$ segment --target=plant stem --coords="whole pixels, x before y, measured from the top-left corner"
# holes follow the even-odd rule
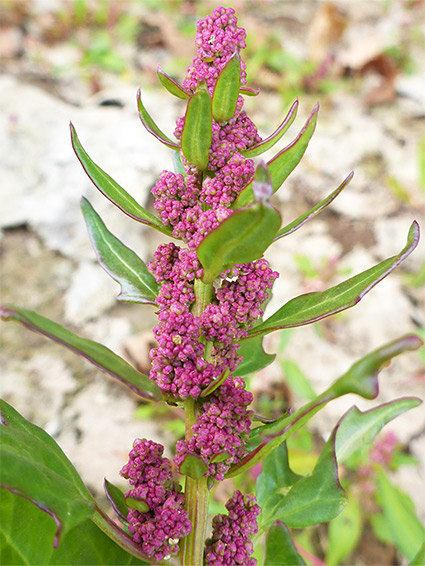
[[[181,554],[181,566],[202,566],[208,513],[209,497],[209,491],[206,477],[195,479],[186,476],[185,481],[185,508],[188,512],[192,527],[192,532],[182,541]],[[192,311],[195,316],[200,316],[212,299],[213,288],[212,284],[204,284],[199,280],[195,280],[194,291],[195,289],[195,302],[193,306]],[[191,437],[193,426],[196,420],[196,403],[194,399],[190,397],[184,402],[184,407],[186,423],[186,430],[185,437],[187,442]],[[209,349],[207,342],[205,355],[209,358],[210,345]]]

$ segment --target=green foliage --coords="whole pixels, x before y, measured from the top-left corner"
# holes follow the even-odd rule
[[[362,532],[362,514],[359,502],[354,496],[349,496],[348,503],[339,516],[335,518],[329,523],[328,532],[328,541],[325,561],[328,566],[337,566],[343,563],[348,559],[360,540]]]
[[[211,98],[206,88],[201,87],[199,91],[191,96],[187,105],[182,136],[182,151],[188,162],[203,171],[207,169],[209,157],[209,149],[211,145],[212,137],[212,103]]]
[[[81,207],[88,229],[90,237],[100,265],[122,288],[117,300],[138,303],[147,303],[154,304],[158,293],[158,285],[144,262],[130,249],[126,246],[108,230],[100,217],[96,212],[87,199],[82,198]]]
[[[116,206],[133,219],[150,226],[164,233],[169,234],[169,230],[165,228],[157,218],[145,209],[105,172],[97,165],[93,162],[85,151],[80,142],[76,133],[75,129],[71,123],[71,137],[74,150],[80,162],[90,179],[99,191]]]
[[[419,551],[425,539],[425,529],[415,514],[414,506],[410,498],[396,486],[392,484],[384,471],[380,470],[378,473],[378,501],[383,509],[383,513],[394,541],[397,547],[409,560],[413,560]]]
[[[236,211],[205,237],[197,249],[198,258],[204,268],[203,283],[212,283],[220,273],[238,263],[246,263],[261,257],[274,238],[280,226],[281,220],[279,213],[272,207],[266,203],[260,202]]]
[[[305,224],[309,220],[313,218],[333,201],[349,183],[353,177],[353,173],[350,173],[342,183],[328,196],[311,209],[301,215],[293,221],[279,230],[275,240],[277,240],[294,232]]]
[[[256,372],[270,365],[274,360],[276,356],[275,354],[269,354],[264,351],[263,344],[263,338],[260,336],[246,341],[241,344],[238,351],[238,355],[242,356],[243,360],[238,366],[234,374],[243,377]]]
[[[55,523],[51,517],[29,501],[2,489],[0,500],[0,507],[2,520],[0,524],[0,554],[3,565],[42,566],[91,566],[95,564],[101,566],[147,565],[148,563],[133,556],[121,548],[89,520],[85,520],[61,536],[61,541],[58,548],[54,548],[52,543],[56,529]]]
[[[417,246],[419,235],[419,228],[416,222],[410,227],[406,246],[400,253],[357,275],[323,292],[314,292],[299,296],[291,300],[283,306],[269,318],[249,332],[250,337],[267,334],[279,329],[304,325],[349,308],[354,305],[379,282],[395,269]]]
[[[313,110],[306,123],[295,140],[278,153],[278,154],[266,163],[269,169],[273,187],[273,191],[276,192],[286,179],[299,163],[307,148],[309,142],[314,132],[317,120],[317,115],[319,107],[316,105]],[[235,209],[249,205],[254,201],[254,197],[251,181],[240,194],[233,207]]]
[[[142,101],[141,96],[141,89],[139,89],[137,95],[137,100],[139,113],[139,117],[146,130],[167,147],[174,150],[178,150],[180,149],[177,143],[172,141],[169,137],[164,134],[156,124],[147,111]],[[161,224],[154,216],[156,223]]]
[[[267,535],[266,542],[266,555],[264,563],[264,566],[302,566],[306,564],[296,549],[292,539],[288,528],[281,522],[278,522],[271,527]]]
[[[269,136],[261,141],[257,144],[243,151],[243,155],[246,157],[252,158],[262,154],[272,148],[283,136],[292,124],[294,121],[297,114],[298,106],[298,99],[292,105],[287,115],[277,129]]]
[[[146,376],[139,372],[119,356],[103,345],[88,339],[82,338],[58,324],[34,312],[19,308],[6,308],[0,307],[0,317],[5,321],[13,320],[21,323],[28,328],[45,336],[65,346],[80,355],[113,377],[118,379],[140,396],[150,400],[158,400],[162,398],[162,392],[155,383]]]
[[[215,121],[219,122],[229,120],[234,116],[239,95],[240,85],[240,80],[241,60],[239,54],[235,53],[229,60],[221,71],[217,80],[212,97],[212,114]]]
[[[6,402],[0,400],[2,429],[0,450],[1,468],[1,482],[0,486],[29,500],[54,517],[57,527],[57,543],[61,534],[69,531],[78,524],[92,516],[94,511],[94,501],[75,469],[57,444],[46,432],[27,421]]]
[[[266,531],[277,519],[283,522],[289,527],[300,528],[328,521],[340,513],[346,502],[346,496],[338,481],[336,460],[334,451],[335,431],[334,431],[324,448],[311,474],[301,478],[297,477],[290,469],[288,463],[282,456],[282,450],[276,450],[267,456],[264,461],[264,468],[257,481],[257,495],[262,512],[259,518],[259,531]]]
[[[366,445],[372,441],[386,424],[404,412],[420,405],[421,401],[416,398],[403,398],[379,406],[366,412],[362,412],[354,405],[341,419],[336,439],[336,455],[339,464],[346,460],[360,447]]]

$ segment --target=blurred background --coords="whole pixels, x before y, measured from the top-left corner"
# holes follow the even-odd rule
[[[173,169],[171,153],[146,132],[137,117],[135,95],[140,86],[147,110],[169,136],[184,107],[159,87],[157,66],[180,82],[195,53],[196,22],[220,3],[190,0],[0,0],[0,156],[1,302],[30,308],[112,348],[147,373],[155,308],[116,303],[119,287],[97,266],[79,207],[80,195],[88,196],[110,230],[148,262],[162,238],[123,215],[93,188],[71,149],[68,124],[71,119],[88,154],[144,206],[152,207],[149,191],[162,169]],[[264,138],[276,128],[297,96],[300,102],[298,117],[277,149],[283,148],[296,136],[317,100],[320,104],[318,126],[301,163],[277,194],[275,203],[287,223],[324,198],[354,169],[354,179],[332,205],[291,237],[280,240],[266,254],[279,275],[269,313],[297,294],[324,289],[402,250],[413,218],[425,228],[425,4],[424,0],[329,1],[241,0],[224,3],[236,9],[240,25],[247,29],[246,60],[249,86],[261,89],[260,96],[246,99],[246,107]],[[159,415],[120,386],[62,348],[16,325],[0,325],[1,396],[28,419],[45,428],[58,441],[94,493],[102,497],[103,477],[120,484],[118,473],[135,437],[148,437],[166,444],[169,456],[184,427],[178,409],[166,409]],[[412,533],[415,541],[424,536],[425,502],[425,412],[421,406],[389,424],[374,444],[355,454],[341,471],[343,484],[352,500],[340,517],[328,524],[295,533],[309,564],[407,564],[412,550],[404,533]],[[319,393],[363,354],[407,332],[425,337],[425,247],[423,243],[398,270],[378,286],[355,308],[310,326],[269,335],[266,348],[277,355],[276,362],[249,380],[258,413],[273,417]],[[425,398],[425,350],[399,357],[382,373],[379,398],[371,404],[355,397],[339,400],[313,418],[311,428],[290,440],[291,464],[298,473],[308,473],[336,421],[354,402],[362,410],[406,394]],[[234,486],[225,482],[216,490],[214,512],[219,512]],[[249,491],[255,477],[235,481]]]

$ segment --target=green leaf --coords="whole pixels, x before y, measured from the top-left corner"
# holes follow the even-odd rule
[[[377,377],[379,372],[386,366],[391,359],[407,351],[411,351],[416,350],[421,347],[423,343],[421,339],[414,334],[406,335],[388,343],[366,355],[351,366],[348,371],[332,384],[328,391],[335,398],[348,393],[355,393],[367,399],[374,399],[378,394],[378,382]]]
[[[419,239],[419,226],[415,221],[410,228],[406,246],[399,254],[387,259],[373,267],[325,291],[308,293],[294,298],[284,305],[269,318],[248,333],[248,338],[259,335],[264,335],[279,329],[305,325],[316,321],[351,307],[358,303],[373,287],[388,275],[405,260],[417,246]]]
[[[303,128],[295,140],[278,153],[274,158],[267,162],[270,171],[274,193],[278,190],[282,184],[299,163],[303,155],[314,132],[317,120],[317,114],[319,107],[317,103]],[[232,208],[237,209],[248,205],[253,202],[254,198],[252,188],[252,181],[243,189]]]
[[[327,197],[311,209],[297,218],[292,222],[281,229],[276,236],[275,241],[294,232],[304,225],[309,220],[313,218],[331,203],[342,191],[349,183],[355,174],[352,171],[341,184]]]
[[[280,225],[281,219],[279,213],[266,203],[257,203],[249,207],[236,211],[206,236],[197,249],[198,258],[204,268],[203,283],[212,283],[220,273],[236,264],[249,262],[260,258],[272,241]]]
[[[142,513],[149,511],[149,507],[145,500],[133,496],[131,497],[126,497],[125,500],[126,505],[130,508]]]
[[[188,453],[183,461],[179,467],[179,472],[184,475],[188,476],[193,479],[201,479],[208,470],[208,466],[204,463],[199,455],[195,454]]]
[[[157,73],[159,79],[161,83],[166,89],[169,93],[181,99],[185,100],[189,99],[190,95],[185,89],[170,77],[158,66]]]
[[[280,362],[284,375],[285,380],[291,389],[293,391],[300,397],[307,400],[315,400],[316,394],[310,382],[297,364],[291,360],[283,359]]]
[[[259,94],[260,90],[261,89],[253,89],[249,87],[243,86],[241,86],[240,91],[241,94],[248,96],[256,96]]]
[[[174,171],[176,174],[180,174],[186,177],[187,175],[186,171],[183,164],[180,152],[176,151],[173,153],[173,157]]]
[[[262,470],[257,479],[256,486],[256,494],[257,502],[261,508],[265,507],[270,504],[271,499],[277,496],[280,501],[282,495],[286,494],[289,490],[301,477],[293,472],[290,467],[289,462],[287,446],[286,442],[282,442],[276,449],[265,457],[262,464]]]
[[[100,167],[94,163],[85,151],[78,138],[74,126],[70,123],[71,136],[73,148],[80,162],[88,176],[101,193],[105,196],[117,207],[130,217],[137,221],[150,226],[170,236],[171,232],[170,229],[162,225],[159,219],[145,209],[132,197],[113,179],[104,171]]]
[[[181,141],[183,154],[190,164],[203,171],[207,169],[209,158],[209,151],[212,139],[212,102],[209,94],[204,86],[199,91],[192,96],[189,100],[186,111]]]
[[[378,392],[378,384],[377,375],[388,363],[390,359],[406,351],[414,350],[420,347],[422,343],[421,339],[415,335],[407,335],[389,343],[367,355],[352,365],[350,369],[332,384],[329,388],[314,399],[290,415],[285,414],[274,422],[252,429],[249,436],[249,447],[251,451],[241,460],[228,471],[225,477],[230,478],[245,472],[268,455],[297,430],[302,426],[330,401],[346,394],[354,393],[368,399],[374,398]]]
[[[56,547],[62,534],[67,532],[80,523],[93,515],[95,506],[94,501],[75,469],[57,444],[45,431],[30,423],[4,401],[0,401],[1,412],[0,477],[0,486],[29,500],[54,518],[57,528],[55,539]]]
[[[345,562],[355,549],[360,539],[362,532],[362,512],[358,500],[354,497],[350,497],[348,503],[339,516],[330,521],[328,529],[328,543],[326,553],[325,563],[329,566],[337,566]]]
[[[243,357],[243,361],[239,365],[233,375],[243,377],[257,372],[271,364],[277,356],[274,354],[269,354],[265,352],[262,343],[264,339],[260,336],[244,342],[239,346],[238,355]]]
[[[31,330],[38,332],[51,339],[67,347],[76,353],[84,357],[89,361],[113,377],[118,379],[139,395],[147,399],[157,401],[162,398],[162,393],[158,386],[146,376],[139,372],[124,360],[106,347],[94,341],[80,337],[56,323],[32,311],[16,307],[0,307],[0,318],[7,321],[11,320],[18,321]]]
[[[425,563],[425,542],[424,542],[418,552],[413,559],[409,562],[409,566],[423,566]]]
[[[287,486],[277,486],[268,496],[261,506],[262,512],[259,518],[259,531],[267,530],[277,519],[283,522],[289,527],[296,528],[303,528],[315,524],[328,521],[332,519],[341,512],[346,502],[346,495],[339,482],[334,448],[335,430],[326,444],[311,474],[298,480],[287,491]]]
[[[305,562],[296,549],[289,530],[282,522],[276,522],[270,529],[267,535],[266,542],[266,554],[264,566],[305,566]]]
[[[409,560],[413,560],[419,551],[425,540],[425,528],[416,516],[413,503],[407,494],[391,483],[386,474],[383,470],[378,470],[377,483],[378,489],[377,493],[378,501],[382,508],[390,528],[394,542],[401,553],[406,556]]]
[[[121,291],[117,298],[121,301],[155,304],[156,297],[158,292],[158,286],[154,277],[148,269],[145,263],[130,249],[126,246],[107,229],[104,223],[87,199],[82,198],[81,207],[86,222],[90,237],[100,265],[121,287]]]
[[[229,374],[229,369],[226,369],[219,378],[218,378],[211,382],[210,383],[202,392],[200,396],[202,398],[206,397],[214,392],[227,378]]]
[[[219,122],[230,120],[234,116],[239,95],[240,85],[241,61],[239,54],[235,52],[223,68],[218,76],[216,84],[214,88],[212,99],[212,113],[215,120]]]
[[[112,566],[137,565],[147,565],[149,562],[142,561],[122,549],[89,520],[84,521],[68,532],[63,534],[59,548],[53,549],[52,542],[56,529],[56,525],[52,518],[26,499],[10,493],[6,490],[1,490],[0,507],[2,520],[0,524],[0,562],[5,565],[46,566],[79,566],[108,565]]]
[[[127,518],[129,510],[128,506],[126,502],[124,493],[120,489],[110,482],[105,478],[104,481],[104,487],[105,493],[107,498],[111,504],[114,510],[121,520],[127,521]]]
[[[292,105],[287,115],[277,129],[269,136],[255,145],[241,152],[246,158],[252,158],[259,155],[272,148],[283,136],[294,121],[298,110],[298,99]]]
[[[414,398],[402,398],[379,406],[368,411],[362,412],[355,406],[351,407],[348,411],[341,419],[338,428],[336,438],[336,454],[339,465],[346,460],[359,448],[371,442],[385,425],[399,415],[406,411],[416,407],[421,404],[420,399]]]
[[[164,145],[171,149],[178,150],[180,146],[163,133],[153,120],[147,111],[143,104],[141,97],[141,89],[138,89],[137,94],[137,102],[139,113],[139,117],[148,132],[150,133]]]

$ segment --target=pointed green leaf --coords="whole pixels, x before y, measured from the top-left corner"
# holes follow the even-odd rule
[[[59,542],[60,536],[93,515],[95,505],[92,497],[70,462],[55,441],[43,430],[27,421],[6,402],[0,401],[1,412],[0,475],[0,486],[29,500],[54,518],[57,528],[55,539],[55,547]]]
[[[379,470],[378,475],[378,484],[377,499],[383,510],[384,515],[389,525],[393,539],[400,552],[408,558],[408,560],[413,560],[419,551],[425,540],[425,528],[420,521],[415,513],[414,504],[407,494],[391,483],[387,475],[383,470]]]
[[[274,450],[291,435],[302,426],[329,402],[345,394],[354,393],[368,399],[374,398],[378,391],[378,374],[388,363],[390,359],[404,352],[417,349],[422,345],[422,341],[415,335],[407,335],[389,343],[367,355],[352,365],[349,370],[333,383],[329,388],[314,399],[290,415],[285,414],[274,422],[259,426],[251,430],[247,447],[251,451],[235,465],[230,468],[225,477],[229,478],[244,473],[264,458]]]
[[[262,343],[264,339],[260,336],[251,340],[247,340],[241,344],[238,351],[238,355],[242,356],[243,360],[239,365],[234,373],[235,376],[243,377],[255,373],[271,364],[277,356],[274,354],[269,354],[265,352]]]
[[[142,498],[130,497],[126,497],[125,500],[126,505],[130,508],[136,510],[141,513],[145,513],[145,512],[149,511],[149,507],[145,500],[141,499]]]
[[[188,453],[182,463],[179,467],[179,472],[193,479],[199,479],[205,475],[208,470],[208,466],[204,463],[200,456],[196,454]]]
[[[121,291],[117,298],[121,301],[155,304],[156,297],[158,292],[158,286],[154,277],[148,269],[146,265],[131,249],[126,246],[108,230],[100,217],[87,199],[82,198],[81,207],[86,222],[90,237],[100,265],[121,287]]]
[[[226,452],[222,452],[217,454],[216,454],[212,457],[210,461],[213,463],[216,463],[223,462],[231,458],[231,454],[230,454]]]
[[[139,117],[146,130],[167,147],[171,149],[178,150],[180,146],[163,133],[153,120],[147,111],[143,104],[141,97],[141,89],[138,89],[137,94],[137,102],[139,113]]]
[[[296,549],[289,530],[282,522],[278,521],[270,528],[266,538],[266,558],[265,556],[264,566],[305,566],[306,563]]]
[[[278,190],[282,184],[299,163],[307,148],[309,142],[314,132],[317,120],[317,113],[320,106],[316,105],[306,123],[295,140],[278,153],[274,158],[267,162],[270,171],[274,193]],[[243,190],[232,208],[237,209],[248,205],[253,202],[252,181]]]
[[[121,548],[88,519],[62,535],[59,547],[55,549],[52,544],[56,529],[53,519],[26,499],[10,493],[5,490],[1,490],[0,503],[0,514],[2,519],[0,523],[0,560],[3,565],[40,566],[91,566],[95,565],[100,566],[130,566],[143,565],[148,566],[149,561],[143,561],[133,556]]]
[[[385,425],[399,415],[421,404],[421,400],[416,398],[402,398],[381,405],[368,411],[362,412],[355,406],[351,407],[347,413],[342,417],[337,431],[336,440],[336,455],[339,465],[343,462],[360,447],[371,442]]]
[[[176,151],[175,151],[173,155],[174,172],[177,174],[181,174],[185,177],[187,176],[187,172],[186,171],[183,164],[182,159],[180,152]]]
[[[236,264],[249,262],[260,258],[272,241],[280,226],[281,220],[279,213],[272,207],[265,203],[257,203],[249,207],[236,211],[206,236],[197,249],[198,258],[204,268],[203,283],[212,283],[220,273]]]
[[[200,396],[202,398],[206,397],[214,392],[227,378],[229,374],[229,369],[226,369],[219,378],[216,379],[209,384],[202,392]]]
[[[260,90],[261,89],[253,89],[249,87],[243,86],[241,86],[240,91],[241,94],[248,96],[256,96],[259,94]]]
[[[70,124],[72,142],[73,148],[79,160],[88,176],[101,193],[105,196],[116,206],[133,219],[156,229],[165,234],[170,235],[170,229],[162,225],[159,219],[145,209],[132,197],[113,179],[97,165],[93,162],[85,151],[79,140],[74,127]]]
[[[257,144],[241,152],[246,158],[252,158],[259,155],[272,148],[283,136],[294,121],[298,110],[298,99],[292,105],[287,115],[277,129],[269,136]]]
[[[342,191],[349,183],[353,177],[354,173],[352,171],[346,178],[333,192],[314,207],[297,218],[292,222],[281,229],[276,236],[275,241],[294,232],[304,225],[309,220],[313,218],[331,203]]]
[[[276,495],[280,498],[282,494],[287,493],[291,487],[302,477],[295,473],[290,469],[287,446],[286,442],[282,442],[276,449],[265,457],[262,463],[262,469],[257,479],[256,486],[256,494],[257,502],[261,508],[269,504],[272,497]]]
[[[300,479],[290,487],[288,491],[279,487],[269,495],[268,499],[262,504],[262,512],[259,518],[259,531],[267,530],[277,519],[283,522],[289,527],[296,528],[303,528],[314,524],[329,521],[340,513],[346,503],[346,495],[339,482],[334,448],[335,430],[326,444],[311,474]]]
[[[202,87],[199,91],[192,96],[189,101],[187,106],[181,142],[183,153],[189,163],[201,170],[206,170],[208,166],[209,156],[209,151],[212,139],[212,103],[211,98],[206,88]]]
[[[264,335],[279,329],[305,325],[316,321],[351,307],[358,303],[373,287],[393,271],[417,246],[419,239],[419,226],[415,221],[410,228],[406,246],[399,254],[387,259],[373,267],[325,291],[308,293],[294,298],[284,305],[268,319],[260,325],[251,330],[248,334],[248,338],[259,335]]]
[[[422,346],[423,342],[418,336],[413,334],[403,336],[384,345],[368,354],[353,364],[346,373],[334,382],[328,390],[331,395],[335,398],[348,393],[354,393],[368,399],[374,399],[378,394],[379,390],[377,377],[380,371],[387,366],[391,359],[405,352],[416,350]]]
[[[125,499],[125,495],[120,489],[110,482],[104,477],[104,488],[106,496],[119,518],[124,521],[127,521],[127,518],[129,509]]]
[[[169,93],[181,99],[185,100],[189,99],[190,95],[185,89],[174,80],[170,77],[158,66],[157,73],[158,77],[161,83],[166,89]]]
[[[239,55],[236,51],[222,69],[217,79],[212,98],[212,113],[215,120],[219,122],[230,120],[234,116],[239,95],[240,86],[241,60]]]
[[[162,394],[157,385],[146,376],[139,372],[124,360],[106,347],[91,340],[82,338],[58,324],[32,311],[14,307],[8,308],[0,306],[0,316],[4,321],[12,320],[20,322],[28,328],[41,334],[65,346],[84,357],[89,361],[107,373],[121,381],[136,393],[144,398],[157,401],[162,398]]]

